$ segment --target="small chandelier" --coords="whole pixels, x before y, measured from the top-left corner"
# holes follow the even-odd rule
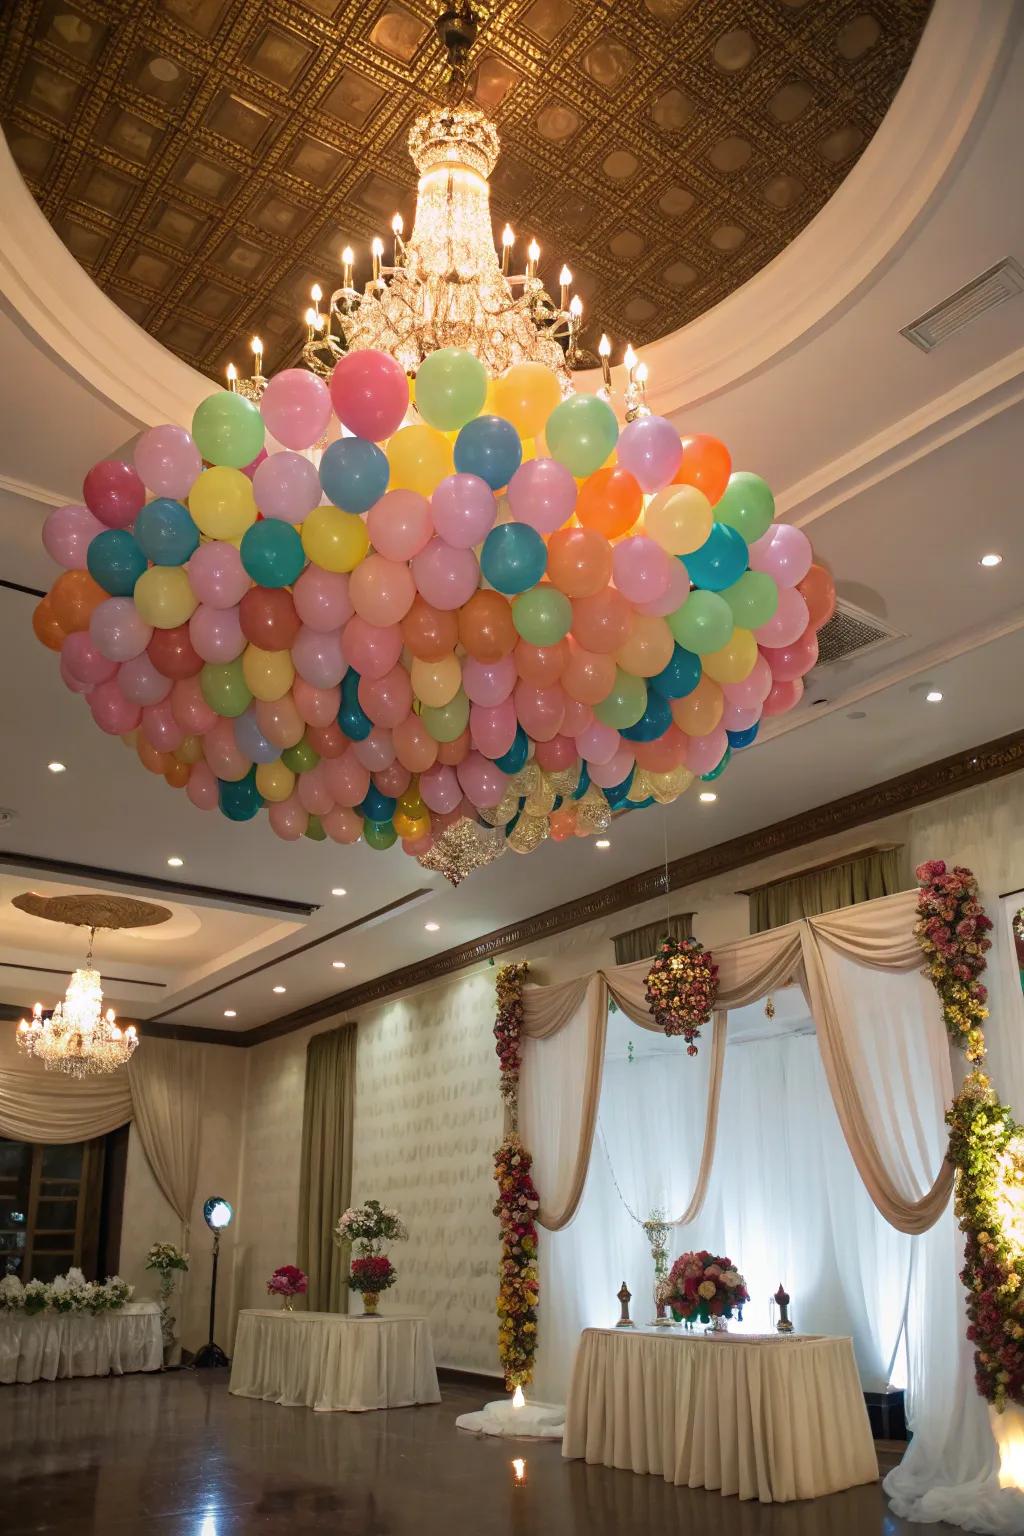
[[[19,1047],[26,1055],[42,1061],[47,1070],[57,1070],[77,1078],[113,1072],[128,1062],[138,1044],[136,1025],[130,1024],[123,1030],[118,1024],[112,1007],[103,1012],[103,997],[100,973],[93,967],[93,947],[96,930],[94,926],[91,930],[86,965],[73,971],[64,998],[46,1018],[40,1001],[34,1004],[31,1020],[22,1019],[18,1025],[16,1038]]]

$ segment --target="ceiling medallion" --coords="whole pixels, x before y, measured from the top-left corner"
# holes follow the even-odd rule
[[[85,966],[73,971],[63,1000],[45,1017],[41,1002],[35,1002],[31,1021],[22,1019],[17,1026],[16,1042],[25,1055],[41,1061],[46,1069],[59,1071],[78,1079],[114,1072],[126,1064],[138,1046],[138,1035],[134,1023],[123,1029],[117,1024],[114,1009],[108,1008],[104,1013],[101,976],[92,963],[95,934],[99,926],[121,927],[127,923],[92,924]],[[52,913],[40,912],[40,916],[81,924],[81,916],[58,919]],[[165,915],[147,919],[151,923],[163,921],[171,915],[158,907],[152,909]],[[23,897],[15,899],[15,905],[26,911],[32,910]],[[145,907],[150,904],[129,902],[131,906]],[[52,898],[72,902],[76,898]],[[78,898],[84,902],[92,898]]]

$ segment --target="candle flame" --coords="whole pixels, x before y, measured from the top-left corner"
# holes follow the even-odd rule
[[[628,343],[625,350],[623,361],[628,370],[632,370],[637,364],[637,356],[631,343]]]
[[[380,257],[384,251],[384,245],[381,237],[374,237],[372,243],[371,249],[374,256]]]
[[[251,349],[254,355],[258,358],[262,356],[263,350],[263,341],[257,336],[253,336],[251,344]]]
[[[578,319],[582,315],[583,309],[583,303],[579,295],[574,295],[571,299],[569,305],[569,311],[572,316]]]
[[[404,223],[401,214],[396,212],[393,217],[391,223],[392,231],[397,235],[401,235],[404,228]]]
[[[528,257],[531,262],[535,263],[539,260],[540,252],[540,247],[536,239],[532,239],[528,248]]]
[[[228,363],[226,371],[228,380],[233,383],[237,378],[237,369],[233,363]]]
[[[507,222],[502,232],[502,245],[506,247],[510,247],[514,245],[515,239],[514,233],[510,225]]]
[[[559,281],[560,285],[565,286],[571,285],[573,278],[572,272],[567,265],[563,265],[559,275]]]
[[[323,297],[322,289],[318,283],[314,283],[311,289],[311,297],[315,304],[319,304]]]
[[[513,1394],[512,1403],[513,1408],[520,1409],[525,1406],[525,1396],[521,1385],[517,1385]]]
[[[609,357],[612,349],[610,340],[606,334],[602,334],[598,346],[598,352],[601,357]]]
[[[353,250],[350,246],[346,246],[342,251],[341,256],[342,263],[348,266],[352,265],[354,261],[354,255]]]

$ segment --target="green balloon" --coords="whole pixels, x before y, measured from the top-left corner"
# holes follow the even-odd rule
[[[379,851],[384,851],[393,846],[397,839],[397,833],[391,821],[375,822],[364,818],[363,827],[363,833],[365,841],[369,847]]]
[[[251,702],[252,696],[244,678],[241,657],[227,663],[205,663],[200,674],[200,686],[205,700],[216,713],[227,718],[237,718],[243,714]]]
[[[475,355],[465,350],[446,348],[429,354],[421,364],[415,379],[415,402],[417,410],[425,422],[442,431],[456,431],[479,414],[486,400],[488,376],[484,366]]]
[[[572,622],[572,606],[568,597],[551,585],[538,585],[516,596],[512,604],[512,616],[515,627],[522,639],[535,646],[550,646],[556,644],[568,633]]]
[[[628,729],[640,720],[647,708],[647,688],[643,679],[630,674],[617,667],[615,680],[607,696],[594,707],[594,715],[599,721],[616,729]]]
[[[264,446],[265,430],[262,417],[257,407],[244,397],[229,391],[220,391],[201,402],[194,413],[191,432],[194,442],[204,458],[214,465],[243,469],[257,457]]]
[[[731,586],[722,591],[721,595],[729,606],[736,626],[753,630],[768,622],[775,614],[779,599],[778,588],[772,577],[766,573],[748,570]]]
[[[710,782],[720,777],[727,767],[730,761],[732,753],[731,746],[727,745],[722,757],[717,765],[709,772],[700,776],[701,781],[706,782]]]
[[[451,701],[441,707],[423,706],[421,716],[424,725],[433,739],[441,744],[456,740],[466,728],[469,722],[470,704],[465,692],[460,688]]]
[[[726,490],[714,508],[714,519],[736,529],[750,545],[764,535],[771,526],[775,515],[774,497],[768,485],[760,476],[747,472],[736,472],[731,475]]]
[[[720,594],[695,588],[681,607],[666,618],[675,639],[683,648],[699,655],[712,653],[726,645],[732,635],[734,624],[732,612],[728,604]]]
[[[546,423],[544,433],[550,455],[565,466],[578,479],[588,476],[603,466],[615,446],[618,435],[618,425],[614,412],[606,402],[594,395],[576,394],[564,400],[553,410]]]
[[[320,760],[319,755],[311,745],[304,738],[297,743],[281,752],[281,761],[294,773],[302,773],[308,771],[316,766]]]
[[[307,826],[303,835],[312,840],[319,841],[324,841],[326,838],[326,833],[322,825],[320,817],[311,813],[308,819]]]

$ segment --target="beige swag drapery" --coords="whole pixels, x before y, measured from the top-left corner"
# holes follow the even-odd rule
[[[890,1225],[911,1234],[927,1230],[944,1210],[952,1190],[953,1168],[945,1159],[933,1174],[921,1175],[916,1118],[942,1113],[953,1096],[952,1069],[939,1011],[929,984],[920,976],[922,957],[913,933],[917,893],[909,891],[777,928],[715,949],[720,987],[710,1041],[711,1058],[702,1152],[692,1196],[675,1224],[691,1223],[704,1205],[714,1154],[729,1010],[753,1003],[786,984],[801,984],[814,1020],[824,1069],[843,1134],[871,1199]],[[602,1078],[609,998],[639,1027],[655,1030],[645,999],[646,960],[545,987],[525,988],[523,1073],[544,1073],[544,1051],[571,1053],[571,1063],[559,1055],[559,1079],[575,1084],[571,1102],[550,1106],[530,1092],[521,1099],[520,1126],[525,1144],[532,1146],[530,1116],[558,1112],[557,1174],[546,1189],[541,1179],[540,1225],[556,1231],[570,1223],[582,1198],[594,1136]],[[901,1040],[879,1040],[869,1009],[860,1009],[848,972],[849,966],[910,977],[921,988],[920,1003],[935,1021],[926,1062],[911,1058]],[[885,1073],[898,1073],[915,1112],[906,1124],[892,1112]]]

